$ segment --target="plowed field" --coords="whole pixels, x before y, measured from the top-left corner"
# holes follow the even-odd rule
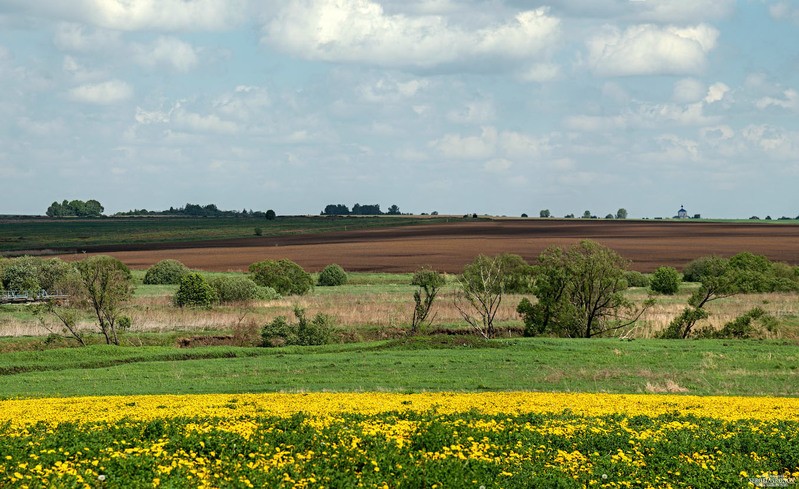
[[[450,273],[458,272],[478,254],[517,253],[532,262],[547,245],[571,245],[582,239],[592,239],[612,248],[631,261],[633,269],[647,273],[662,265],[681,267],[694,258],[712,254],[727,256],[746,251],[765,255],[774,260],[799,265],[799,226],[791,224],[623,221],[543,220],[494,220],[449,223],[406,227],[264,238],[107,247],[93,251],[114,255],[135,269],[146,268],[160,260],[168,258],[178,259],[190,267],[210,271],[243,271],[252,263],[260,260],[286,258],[296,261],[309,271],[317,271],[331,263],[337,263],[350,271],[409,272],[425,264]]]

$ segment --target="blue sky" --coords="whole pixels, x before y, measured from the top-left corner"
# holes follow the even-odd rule
[[[53,200],[97,198],[111,212],[136,208],[161,209],[192,203],[214,203],[224,209],[274,209],[280,214],[318,214],[327,203],[399,205],[402,212],[479,213],[514,216],[547,208],[556,216],[590,210],[601,217],[624,206],[632,217],[672,216],[681,205],[704,217],[797,216],[799,172],[799,3],[779,0],[552,0],[548,2],[512,0],[310,0],[267,2],[252,0],[0,0],[0,214],[41,214]]]

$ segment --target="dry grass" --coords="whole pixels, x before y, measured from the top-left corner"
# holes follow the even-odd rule
[[[684,393],[689,392],[689,389],[682,387],[674,381],[670,380],[666,380],[664,384],[660,384],[648,382],[645,387],[646,392],[653,393]]]

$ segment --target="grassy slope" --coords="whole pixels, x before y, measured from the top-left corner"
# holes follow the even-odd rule
[[[455,345],[463,339],[425,338],[408,342],[373,343],[304,348],[263,349],[251,348],[205,348],[186,351],[163,347],[141,348],[94,347],[78,349],[10,353],[0,356],[0,397],[258,392],[320,390],[344,391],[505,390],[574,391],[636,393],[675,385],[699,395],[799,395],[799,349],[795,344],[763,341],[675,341],[640,340],[629,342],[612,339],[573,340],[565,339],[530,339],[496,340],[489,344],[470,341],[468,347]]]
[[[217,239],[255,238],[255,228],[260,228],[264,236],[272,236],[362,229],[380,227],[446,222],[447,218],[398,216],[336,218],[315,216],[311,217],[279,217],[273,221],[251,218],[130,218],[74,219],[49,220],[45,219],[0,219],[0,251],[53,249],[58,248],[72,249],[99,245],[193,241]]]

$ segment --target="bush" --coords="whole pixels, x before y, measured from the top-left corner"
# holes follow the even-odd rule
[[[257,284],[261,286],[273,288],[276,292],[282,295],[301,295],[306,293],[311,290],[313,283],[311,275],[304,271],[299,265],[292,261],[287,259],[279,260],[268,260],[251,264],[249,268],[252,280]]]
[[[180,282],[180,286],[174,297],[174,301],[175,305],[180,307],[189,306],[210,308],[217,298],[213,288],[208,283],[204,277],[198,273],[189,273],[182,278]]]
[[[281,299],[282,295],[278,293],[274,288],[268,287],[258,286],[256,299],[261,300],[274,300]]]
[[[759,329],[753,324],[753,320],[759,322],[763,328],[770,332],[776,331],[777,325],[777,320],[760,307],[755,307],[737,318],[727,323],[719,330],[715,330],[710,327],[704,328],[696,333],[699,338],[730,339],[743,339],[750,338],[759,333]]]
[[[680,273],[674,267],[659,267],[653,274],[650,283],[650,289],[654,292],[667,295],[672,295],[677,292],[682,278]]]
[[[251,301],[258,298],[259,291],[258,285],[249,278],[242,276],[220,276],[210,279],[209,284],[214,290],[217,300],[222,303],[241,302]]]
[[[631,270],[625,272],[624,277],[627,282],[628,287],[649,287],[650,283],[650,278],[646,275],[637,271]]]
[[[167,259],[159,262],[148,269],[142,283],[150,285],[180,285],[183,277],[191,272],[184,264],[179,261],[171,259]]]
[[[688,263],[683,270],[683,281],[688,282],[701,282],[703,276],[707,275],[709,266],[710,267],[720,258],[712,256],[703,256],[705,257],[700,257]]]
[[[348,281],[348,277],[343,268],[336,264],[332,264],[325,267],[319,275],[318,280],[318,286],[336,286],[343,285]]]
[[[319,313],[309,322],[305,316],[305,310],[299,307],[295,307],[294,312],[298,322],[291,325],[284,316],[279,316],[263,327],[262,332],[263,345],[269,347],[293,345],[307,346],[328,344],[330,340],[333,323],[331,316]]]
[[[4,265],[2,281],[5,289],[18,292],[38,292],[42,289],[39,280],[38,259],[31,257],[25,256],[23,257],[14,259]]]

